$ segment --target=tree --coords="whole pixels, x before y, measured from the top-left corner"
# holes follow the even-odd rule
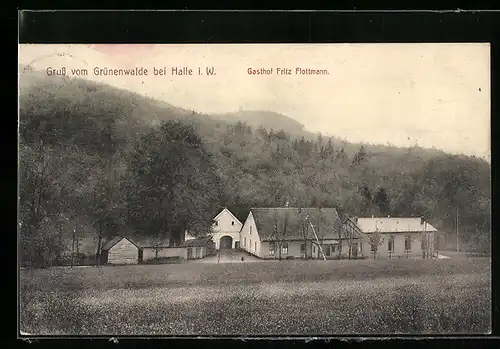
[[[365,146],[361,146],[357,153],[352,160],[351,167],[355,168],[359,165],[363,163],[367,158],[367,153],[365,148],[363,147]]]
[[[274,209],[273,216],[273,226],[272,241],[276,243],[276,247],[278,250],[278,259],[281,260],[282,258],[282,246],[288,235],[289,223],[289,214],[290,216],[289,210]],[[275,254],[276,257],[276,251]]]
[[[383,240],[384,240],[381,234],[377,229],[375,232],[368,234],[369,243],[373,254],[373,258],[376,259],[376,255],[378,250],[378,247],[383,244]]]
[[[335,161],[337,162],[338,161],[340,162],[340,166],[343,167],[344,167],[345,163],[347,159],[347,155],[345,152],[343,147],[339,149],[338,149],[336,153]]]
[[[378,206],[379,209],[381,214],[385,216],[389,214],[390,212],[390,202],[387,194],[384,187],[380,187],[376,193],[373,198],[374,203]]]
[[[158,259],[158,255],[164,246],[165,237],[160,233],[158,233],[151,241],[151,247],[152,245],[154,252],[155,250],[155,259]]]
[[[360,200],[359,205],[359,214],[362,216],[370,215],[373,211],[373,197],[371,191],[367,185],[366,184],[358,188],[358,192]]]
[[[153,129],[142,138],[132,153],[129,163],[129,170],[126,182],[128,222],[132,226],[150,236],[162,233],[174,240],[179,241],[186,230],[205,234],[210,232],[211,226],[213,205],[218,204],[219,182],[216,169],[211,155],[207,152],[201,139],[192,127],[179,122],[168,121]]]
[[[307,246],[309,235],[309,227],[307,219],[307,216],[301,215],[300,214],[300,218],[299,229],[301,229],[302,237],[303,237],[303,241],[306,251],[305,255],[306,259],[309,257],[307,253]]]
[[[66,227],[67,221],[74,221],[63,214],[66,208],[61,197],[64,197],[69,185],[65,175],[70,167],[67,159],[61,158],[53,147],[47,146],[41,141],[31,145],[21,142],[20,149],[19,216],[20,214],[21,256],[22,260],[34,265],[45,265],[51,262],[62,253],[63,240],[62,235]]]

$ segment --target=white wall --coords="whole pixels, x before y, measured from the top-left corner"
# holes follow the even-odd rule
[[[235,243],[240,241],[240,231],[243,225],[225,208],[214,220],[217,224],[212,226],[212,235],[216,250],[220,248],[220,239],[224,236],[230,236],[232,239],[232,248],[235,248]]]
[[[255,223],[252,212],[250,212],[240,232],[240,247],[244,250],[261,258],[261,243],[260,239]],[[246,240],[246,246],[244,245]]]
[[[180,247],[165,247],[167,248],[162,248],[158,250],[158,258],[177,257],[186,258],[186,248]],[[154,248],[149,248],[149,247],[143,249],[143,259],[144,261],[156,258],[156,249]]]
[[[109,249],[108,254],[108,263],[115,264],[138,264],[138,248],[127,239],[123,237],[119,242]]]
[[[423,251],[422,250],[422,239],[426,239],[425,234],[418,232],[412,232],[408,233],[381,234],[383,240],[380,246],[378,246],[376,258],[380,258],[380,259],[392,257],[393,258],[403,257],[422,258]],[[363,243],[363,254],[369,257],[373,257],[369,240],[366,236]],[[428,237],[430,245],[431,253],[434,253],[434,232],[430,232]],[[405,242],[406,236],[411,237],[411,250],[407,253],[405,250]],[[394,239],[394,251],[389,255],[388,242],[391,235]]]

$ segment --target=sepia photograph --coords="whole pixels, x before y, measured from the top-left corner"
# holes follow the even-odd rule
[[[20,44],[18,59],[18,217],[19,331],[23,336],[260,336],[455,335],[491,333],[492,310],[491,271],[490,45],[486,43],[378,43],[374,44]]]

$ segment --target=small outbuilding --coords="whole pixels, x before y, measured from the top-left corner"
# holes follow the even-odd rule
[[[101,250],[102,262],[112,264],[137,264],[141,262],[142,256],[142,251],[141,247],[136,244],[133,240],[126,237],[120,236],[116,236],[111,240],[104,244]]]
[[[206,256],[215,254],[215,245],[213,240],[211,236],[206,237],[187,240],[179,247],[186,250],[186,259],[197,259],[206,257]]]

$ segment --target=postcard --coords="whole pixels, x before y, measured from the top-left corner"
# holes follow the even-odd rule
[[[19,222],[20,330],[23,335],[176,336],[334,336],[484,334],[491,332],[491,233],[490,46],[486,43],[384,44],[19,44]]]

